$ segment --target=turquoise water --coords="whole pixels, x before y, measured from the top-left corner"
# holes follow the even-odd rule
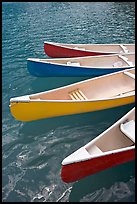
[[[79,2],[23,2],[19,3],[13,2],[10,3],[2,3],[2,157],[2,202],[88,202],[135,202],[135,166],[134,161],[109,169],[87,177],[77,182],[69,183],[64,183],[60,178],[61,164],[62,160],[71,153],[94,138],[130,110],[135,105],[133,104],[106,110],[90,113],[46,119],[30,122],[26,122],[16,121],[10,113],[9,106],[9,101],[11,97],[35,93],[58,87],[88,78],[83,77],[75,77],[69,78],[65,77],[51,78],[36,78],[28,74],[26,59],[30,57],[47,58],[44,52],[44,41],[51,41],[69,43],[135,43],[135,2]]]

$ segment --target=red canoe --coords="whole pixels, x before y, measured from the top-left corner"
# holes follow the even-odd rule
[[[45,41],[44,44],[44,48],[45,54],[46,54],[50,57],[56,58],[65,57],[78,57],[87,56],[104,55],[121,53],[134,53],[135,51],[135,44],[66,44],[50,42]]]
[[[61,177],[64,182],[73,182],[95,173],[106,169],[115,166],[135,159],[135,108],[133,108],[119,120],[106,130],[94,139],[90,141],[90,142],[73,153],[67,157],[62,161],[62,164]]]

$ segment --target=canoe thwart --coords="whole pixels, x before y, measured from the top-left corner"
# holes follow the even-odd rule
[[[134,79],[135,79],[135,74],[130,73],[125,71],[124,74]]]
[[[129,138],[135,143],[135,121],[133,120],[131,120],[125,123],[120,125],[120,130]]]
[[[76,90],[69,92],[69,95],[72,100],[88,100],[88,99],[80,89],[76,89]]]
[[[120,45],[120,46],[125,53],[128,53],[129,52],[126,46],[125,46],[121,44]]]
[[[133,66],[133,63],[130,61],[128,61],[128,58],[124,56],[120,55],[118,55],[118,57],[125,61],[129,66]]]

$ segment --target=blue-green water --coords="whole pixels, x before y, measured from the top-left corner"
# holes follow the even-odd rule
[[[62,181],[60,175],[62,160],[72,152],[88,142],[99,134],[130,110],[134,104],[116,108],[90,113],[46,119],[27,123],[15,120],[11,115],[9,109],[9,101],[11,97],[35,93],[43,91],[68,84],[85,79],[85,77],[59,78],[38,78],[28,75],[26,59],[29,57],[48,58],[44,53],[44,41],[51,41],[69,43],[135,43],[135,2],[129,2],[43,2],[22,2],[20,3],[12,2],[10,3],[2,3],[2,157],[2,198],[3,202],[76,202],[135,202],[135,166],[134,161],[109,169],[87,177],[77,182],[67,184]]]

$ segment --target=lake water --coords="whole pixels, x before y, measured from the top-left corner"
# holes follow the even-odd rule
[[[69,43],[135,43],[135,2],[20,2],[11,2],[3,3],[2,4],[2,201],[5,202],[101,202],[135,202],[135,166],[134,161],[123,164],[87,177],[79,181],[71,183],[64,183],[60,178],[61,163],[64,158],[102,132],[135,106],[132,104],[116,108],[91,113],[87,113],[61,117],[46,119],[30,122],[26,122],[16,121],[10,113],[9,106],[9,100],[12,97],[35,93],[47,90],[69,84],[86,79],[86,77],[73,77],[37,78],[30,75],[27,69],[27,63],[26,59],[30,57],[41,58],[48,58],[44,53],[44,41],[49,41]]]

